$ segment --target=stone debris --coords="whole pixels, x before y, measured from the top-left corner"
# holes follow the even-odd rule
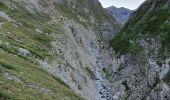
[[[26,57],[30,54],[29,50],[23,48],[19,48],[19,52],[21,52],[19,54],[25,57]]]

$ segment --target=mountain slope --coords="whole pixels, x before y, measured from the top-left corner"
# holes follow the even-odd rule
[[[107,11],[112,14],[114,18],[116,18],[117,21],[123,24],[125,24],[129,18],[129,17],[132,12],[132,11],[128,9],[123,7],[119,8],[115,7],[116,6],[113,6],[106,8]]]
[[[111,59],[111,57],[107,57],[105,51],[110,51],[103,49],[107,43],[115,34],[120,28],[119,24],[104,10],[98,0],[49,0],[51,1],[43,0],[1,0],[0,3],[0,76],[0,99],[28,99],[43,100],[41,99],[54,100],[58,99],[65,100],[81,100],[83,98],[90,100],[106,99],[107,95],[107,92],[105,88],[105,81],[101,74],[101,67],[109,66],[107,64],[103,65],[103,59]],[[76,95],[73,91],[77,93]]]
[[[53,56],[49,52],[50,48],[49,44],[52,38],[41,32],[36,31],[35,27],[43,30],[43,32],[58,31],[59,29],[49,26],[45,22],[51,19],[45,13],[36,13],[32,14],[27,11],[23,6],[20,6],[18,2],[0,1],[0,24],[1,22],[0,31],[0,86],[1,84],[0,91],[0,99],[4,100],[13,99],[23,99],[21,100],[29,99],[33,100],[44,99],[69,99],[67,98],[74,99],[78,100],[82,98],[73,92],[68,85],[67,85],[62,81],[58,78],[48,73],[42,69],[36,61],[38,59],[43,59]],[[12,4],[12,6],[8,6],[8,2]]]
[[[136,99],[137,100],[164,100],[170,100],[169,93],[170,93],[169,88],[169,77],[170,59],[169,61],[170,53],[170,44],[169,40],[170,30],[169,32],[170,26],[170,0],[146,0],[137,10],[132,13],[129,20],[122,30],[110,41],[111,46],[113,47],[115,51],[117,56],[121,61],[120,65],[116,73],[115,72],[113,78],[112,87],[120,88],[119,92],[122,93],[120,97],[130,100]],[[117,82],[121,82],[125,86],[125,90],[123,90],[121,85]],[[114,91],[117,92],[119,91]]]
[[[129,20],[120,32],[120,26],[112,16],[107,12],[102,7],[98,0],[17,0],[1,0],[0,3],[0,80],[0,99],[12,99],[59,100],[79,100],[83,99],[92,100],[154,100],[169,100],[169,96],[170,90],[169,86],[170,82],[169,71],[169,55],[169,18],[170,14],[169,10],[170,4],[170,0],[147,0],[131,15]]]

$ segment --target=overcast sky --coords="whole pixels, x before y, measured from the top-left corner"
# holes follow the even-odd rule
[[[102,3],[103,7],[109,7],[115,5],[113,6],[119,7],[123,7],[128,8],[132,10],[136,9],[141,3],[145,1],[146,0],[98,0]]]

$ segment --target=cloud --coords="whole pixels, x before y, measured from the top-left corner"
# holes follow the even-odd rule
[[[117,7],[125,7],[131,9],[135,9],[146,0],[98,0],[102,3],[103,7],[106,7],[113,6],[113,5]]]

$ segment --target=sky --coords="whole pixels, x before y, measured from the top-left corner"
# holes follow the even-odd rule
[[[109,7],[115,5],[113,6],[119,7],[123,7],[128,8],[132,10],[137,9],[135,8],[139,7],[139,5],[143,3],[145,0],[99,0],[102,4],[104,8]]]

